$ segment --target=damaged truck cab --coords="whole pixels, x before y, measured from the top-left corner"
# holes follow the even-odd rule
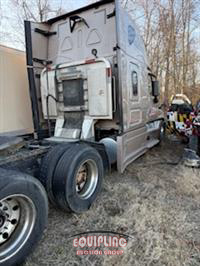
[[[119,172],[123,173],[128,164],[143,154],[150,148],[159,143],[163,124],[163,112],[158,108],[159,84],[155,77],[150,71],[143,41],[134,22],[128,12],[121,7],[120,1],[110,0],[106,1],[102,0],[93,4],[54,18],[42,23],[25,22],[27,65],[35,131],[36,138],[44,140],[52,147],[42,162],[39,179],[45,187],[50,200],[63,209],[68,211],[81,212],[87,210],[95,199],[100,189],[105,170],[116,164]]]
[[[35,128],[35,132],[39,138],[44,138],[47,131],[52,135],[49,140],[57,142],[85,141],[103,143],[111,162],[117,162],[118,172],[123,172],[127,165],[144,153],[148,149],[159,142],[160,129],[162,125],[163,115],[155,103],[159,94],[158,85],[148,67],[148,63],[144,44],[133,21],[130,16],[121,6],[119,2],[110,0],[99,2],[72,12],[60,16],[43,23],[25,22],[27,57],[28,70]]]

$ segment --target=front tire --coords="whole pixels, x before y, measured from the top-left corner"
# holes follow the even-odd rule
[[[48,209],[48,200],[44,189],[40,182],[34,178],[28,175],[15,171],[0,169],[0,265],[6,266],[17,265],[21,264],[32,250],[41,237],[47,223]]]

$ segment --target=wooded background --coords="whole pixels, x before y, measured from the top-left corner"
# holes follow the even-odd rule
[[[200,74],[199,70],[200,62],[200,0],[152,0],[139,0],[134,2],[132,14],[141,13],[140,17],[135,17],[136,21],[140,27],[141,32],[143,36],[144,42],[148,52],[150,66],[159,79],[163,90],[163,98],[168,98],[175,93],[184,93],[195,103],[200,97]],[[130,1],[124,1],[125,5],[129,5],[128,9],[130,9]],[[138,11],[134,13],[134,7]]]
[[[152,70],[157,76],[160,81],[161,87],[161,100],[163,101],[170,98],[173,93],[184,93],[195,103],[200,97],[200,0],[121,0],[122,4],[128,11],[139,27],[149,56],[149,64]],[[0,42],[16,48],[24,49],[24,19],[36,21],[44,21],[49,18],[58,15],[87,4],[96,2],[92,0],[16,0],[0,0]]]

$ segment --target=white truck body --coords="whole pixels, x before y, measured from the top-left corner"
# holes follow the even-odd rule
[[[118,0],[104,0],[42,23],[25,22],[27,53],[27,61],[33,110],[35,130],[38,135],[43,135],[42,132],[47,129],[47,125],[53,124],[54,134],[53,140],[71,141],[75,140],[103,142],[107,148],[112,150],[116,155],[118,170],[122,173],[127,165],[144,153],[148,149],[159,142],[159,130],[164,116],[156,103],[157,97],[155,77],[150,71],[144,45],[134,22],[130,16],[121,6]],[[106,146],[107,138],[111,138],[110,145]],[[114,138],[116,145],[112,145]]]

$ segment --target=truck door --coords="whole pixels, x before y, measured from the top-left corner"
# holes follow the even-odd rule
[[[145,107],[148,100],[146,96],[143,95],[143,88],[144,84],[142,78],[140,66],[132,62],[129,62],[127,68],[127,93],[123,95],[123,109],[122,107],[123,116],[124,132],[117,138],[118,148],[118,160],[117,158],[118,166],[118,171],[123,172],[127,165],[146,151],[147,131],[146,124],[145,126],[146,109]]]

